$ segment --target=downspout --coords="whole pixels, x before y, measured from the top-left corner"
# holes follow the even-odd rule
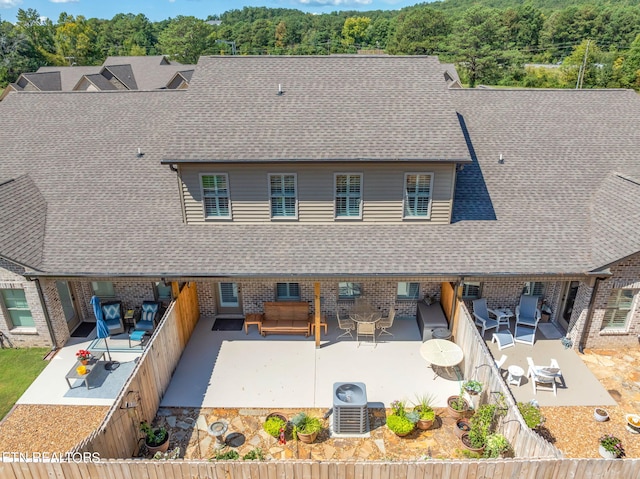
[[[41,304],[45,319],[52,341],[52,351],[56,351],[58,349],[57,342],[51,321],[48,311],[40,282],[38,278],[34,279],[36,286]]]
[[[578,345],[578,351],[582,354],[584,354],[584,344],[587,333],[591,323],[594,312],[594,306],[596,294],[597,294],[599,285],[602,278],[596,277],[591,297],[589,302],[587,316],[583,327],[580,335],[580,339]]]

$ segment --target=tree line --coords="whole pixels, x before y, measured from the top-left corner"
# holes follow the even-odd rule
[[[640,89],[640,6],[621,3],[572,4],[556,8],[502,0],[494,7],[469,3],[464,0],[449,0],[442,2],[420,4],[396,11],[344,12],[315,15],[292,9],[255,7],[232,10],[203,20],[190,16],[179,16],[154,23],[142,14],[118,14],[109,20],[61,14],[55,23],[49,19],[43,20],[35,9],[19,10],[15,24],[0,19],[0,87],[16,80],[20,73],[34,71],[44,65],[100,65],[107,56],[154,55],[163,54],[180,63],[195,64],[201,55],[222,54],[258,55],[269,54],[290,55],[354,53],[370,50],[396,55],[438,55],[441,61],[456,64],[463,82],[471,86],[482,84],[512,86],[576,88],[620,87]],[[555,64],[555,68],[534,66],[538,64]]]

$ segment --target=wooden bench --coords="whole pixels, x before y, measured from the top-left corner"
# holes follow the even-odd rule
[[[264,302],[264,311],[262,314],[262,323],[259,328],[263,337],[268,333],[277,334],[300,334],[309,335],[311,315],[309,312],[309,304],[306,302]]]

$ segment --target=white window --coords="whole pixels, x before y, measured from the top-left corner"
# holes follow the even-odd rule
[[[228,182],[228,178],[227,174],[201,174],[201,180],[202,194],[204,213],[205,218],[231,218]]]
[[[102,281],[95,281],[91,283],[92,285],[93,294],[101,298],[115,298],[115,293],[114,286],[112,282]]]
[[[172,289],[170,283],[165,284],[164,282],[155,282],[154,285],[155,292],[155,296],[158,301],[172,301]]]
[[[220,307],[239,307],[238,288],[237,283],[219,283]]]
[[[10,329],[21,327],[35,327],[34,321],[23,289],[0,289],[1,295],[2,303],[8,316],[9,324],[8,325]]]
[[[415,282],[399,282],[397,288],[397,300],[417,300],[419,296],[419,283]]]
[[[607,302],[603,324],[603,329],[626,329],[633,315],[634,307],[634,299],[640,290],[636,289],[613,289],[611,292]]]
[[[362,218],[362,197],[361,192],[362,178],[362,174],[335,174],[335,218]]]
[[[524,286],[523,292],[522,294],[526,296],[535,296],[542,297],[544,294],[544,289],[545,283],[541,282],[526,282]]]
[[[276,299],[279,301],[300,301],[300,289],[298,283],[277,283],[276,288]]]
[[[462,299],[466,300],[477,299],[481,297],[481,282],[470,282],[464,281],[462,288]]]
[[[297,195],[296,174],[269,174],[269,186],[270,192],[271,214],[271,218],[297,218]]]
[[[337,299],[344,300],[359,298],[362,294],[362,283],[343,282],[339,282],[339,298]]]
[[[404,203],[404,218],[414,218],[427,219],[430,217],[432,185],[433,179],[433,174],[429,173],[405,173],[405,180]]]

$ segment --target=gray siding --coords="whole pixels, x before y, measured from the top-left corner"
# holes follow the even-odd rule
[[[186,221],[191,224],[225,221],[229,220],[205,220],[201,198],[200,174],[227,173],[229,181],[232,215],[233,221],[245,223],[274,222],[327,223],[346,221],[368,223],[395,223],[419,221],[440,224],[449,224],[452,202],[455,164],[416,163],[404,164],[387,163],[371,164],[352,164],[323,163],[319,164],[241,164],[180,166],[180,173]],[[431,219],[427,220],[403,219],[403,201],[404,175],[408,172],[429,172],[434,174]],[[270,220],[268,173],[297,173],[298,220]],[[334,174],[337,172],[362,173],[363,218],[352,220],[334,219]]]

